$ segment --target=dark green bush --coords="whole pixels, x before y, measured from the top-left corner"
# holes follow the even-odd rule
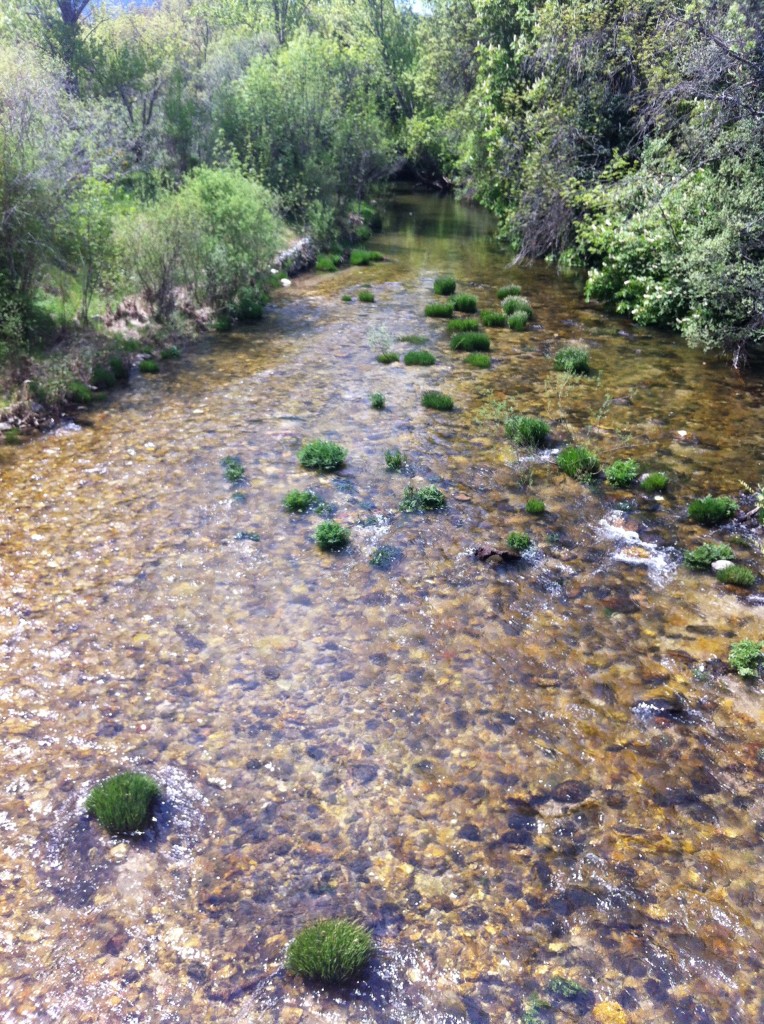
[[[514,531],[509,533],[506,539],[506,545],[508,550],[517,554],[521,554],[528,550],[532,545],[531,539],[527,533]]]
[[[303,491],[296,489],[287,493],[283,501],[283,506],[285,510],[291,513],[306,513],[313,507],[316,502],[317,498],[316,494],[310,490]]]
[[[225,474],[227,480],[232,483],[236,483],[242,480],[245,475],[245,471],[240,459],[238,456],[225,456],[221,461]]]
[[[4,432],[3,437],[4,443],[8,445],[17,445],[22,443],[22,437],[20,429],[16,427],[11,427]]]
[[[153,359],[146,358],[140,361],[138,368],[141,373],[148,374],[155,374],[159,373],[159,364]]]
[[[231,331],[233,327],[233,317],[228,311],[220,311],[213,322],[213,326],[215,330],[221,333],[225,333]]]
[[[259,289],[249,286],[245,286],[240,289],[237,295],[234,310],[236,318],[240,321],[247,323],[252,323],[261,319],[263,314],[266,300],[264,293]]]
[[[491,346],[489,337],[484,333],[477,331],[470,331],[457,333],[452,335],[450,342],[451,349],[455,351],[465,351],[469,352],[480,351],[485,352],[489,351]]]
[[[146,775],[130,772],[125,772],[114,776],[95,786],[91,791],[86,801],[85,808],[110,834],[119,835],[128,834],[143,829],[148,825],[154,803],[160,798],[161,792],[155,781]]]
[[[383,261],[384,257],[379,252],[362,249],[352,249],[350,255],[350,266],[366,266],[373,262]]]
[[[375,947],[371,934],[365,927],[351,920],[342,918],[320,920],[300,930],[288,948],[286,956],[286,966],[288,971],[312,982],[319,982],[329,985],[341,985],[351,982],[361,974],[373,956]]]
[[[459,312],[466,313],[476,313],[478,304],[477,297],[473,295],[464,293],[460,293],[455,295],[453,299],[454,309]]]
[[[86,405],[91,404],[94,399],[94,393],[88,385],[82,381],[78,380],[72,380],[67,386],[66,393],[66,397],[68,401],[75,404]]]
[[[410,366],[431,366],[436,362],[435,358],[429,351],[422,349],[414,349],[406,353],[403,360],[405,365]]]
[[[346,449],[335,443],[324,440],[315,440],[304,445],[298,454],[299,462],[303,468],[327,472],[337,470],[344,465],[347,455]]]
[[[596,455],[583,446],[569,446],[561,450],[557,458],[557,465],[562,472],[575,479],[589,481],[599,472],[599,461]]]
[[[485,310],[480,313],[480,320],[484,327],[502,328],[507,326],[507,318],[505,314],[494,311]]]
[[[523,447],[538,448],[546,444],[550,431],[549,426],[542,418],[526,415],[515,415],[508,418],[505,424],[505,431],[508,438],[515,444]]]
[[[739,506],[733,499],[726,496],[715,497],[709,496],[691,501],[688,506],[688,513],[690,520],[701,525],[711,527],[722,524],[732,518]]]
[[[381,410],[385,408],[385,399],[383,394],[375,391],[370,397],[370,404],[372,409]]]
[[[590,369],[587,351],[577,346],[566,346],[557,352],[554,359],[554,370],[572,374],[585,375],[590,374]]]
[[[748,640],[741,640],[731,645],[728,659],[730,667],[741,677],[754,678],[758,677],[764,648],[760,642]]]
[[[538,498],[533,497],[528,499],[525,508],[527,513],[534,515],[542,515],[546,511],[546,507],[544,501]]]
[[[464,363],[476,368],[490,368],[491,364],[491,358],[486,354],[478,352],[473,352],[465,356]]]
[[[734,560],[735,556],[732,548],[725,544],[719,543],[706,543],[684,553],[683,558],[685,564],[690,568],[697,571],[710,569],[713,562],[721,560]]]
[[[511,296],[518,296],[521,294],[522,290],[520,286],[516,284],[512,284],[501,287],[497,292],[497,296],[500,302]]]
[[[435,279],[433,286],[433,290],[437,295],[446,296],[452,295],[455,291],[456,287],[456,279],[451,276],[440,276]]]
[[[371,228],[364,224],[362,224],[354,229],[355,240],[361,242],[367,242],[372,236],[372,232]]]
[[[116,386],[117,380],[113,372],[109,367],[103,366],[96,366],[93,370],[91,378],[91,383],[100,391],[106,391]]]
[[[453,316],[454,308],[453,304],[448,302],[436,302],[425,305],[425,316],[429,317],[449,319]]]
[[[385,461],[387,470],[394,472],[401,471],[405,465],[405,458],[399,449],[395,448],[386,450],[385,455]]]
[[[129,380],[130,372],[130,365],[128,361],[121,356],[114,356],[109,361],[109,368],[119,383],[125,383]]]
[[[315,542],[322,551],[338,551],[346,547],[350,541],[350,530],[339,523],[335,521],[328,521],[320,524],[316,529],[314,536]]]
[[[641,482],[642,489],[649,493],[661,493],[665,491],[668,485],[668,476],[662,472],[651,472]]]
[[[735,565],[722,569],[716,573],[716,578],[723,583],[737,586],[747,588],[753,587],[756,578],[753,572],[746,567]]]
[[[605,476],[607,483],[614,487],[623,488],[627,487],[635,482],[639,476],[640,470],[639,464],[632,458],[624,460],[618,460],[605,470]]]
[[[388,365],[392,363],[400,361],[399,356],[397,353],[390,351],[384,351],[378,354],[376,358],[378,362],[384,365]]]
[[[467,332],[482,331],[482,325],[479,319],[469,317],[464,317],[451,320],[446,326],[446,329],[449,334],[460,332]]]
[[[341,256],[334,254],[320,254],[316,260],[316,270],[323,272],[335,272],[340,264],[341,262]]]
[[[358,293],[358,301],[366,303],[375,303],[375,298],[374,293],[368,289],[361,289]]]
[[[446,498],[444,493],[434,485],[427,485],[419,489],[408,484],[404,490],[400,506],[401,511],[408,513],[441,510],[446,506]]]
[[[453,411],[454,405],[452,398],[437,390],[427,390],[422,395],[422,404],[425,408],[443,411]]]
[[[160,359],[166,361],[180,359],[181,355],[180,349],[174,345],[164,347],[160,352]]]

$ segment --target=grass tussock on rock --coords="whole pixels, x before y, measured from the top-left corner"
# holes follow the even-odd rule
[[[449,396],[437,390],[428,390],[423,393],[421,401],[423,406],[428,409],[432,409],[440,411],[451,411],[454,407],[453,399]]]
[[[122,835],[142,830],[150,823],[152,808],[161,795],[160,788],[152,778],[139,773],[126,772],[114,776],[95,786],[87,798],[86,809],[111,835]]]
[[[369,931],[363,926],[347,918],[331,918],[317,921],[300,930],[287,949],[286,966],[288,971],[308,981],[338,986],[352,983],[367,967],[375,951],[374,941]]]
[[[328,472],[335,471],[343,466],[347,457],[347,450],[336,443],[324,440],[315,440],[305,444],[297,455],[302,468]]]
[[[452,276],[446,275],[436,277],[433,286],[433,290],[436,295],[445,296],[450,296],[455,292],[456,286],[456,279]]]

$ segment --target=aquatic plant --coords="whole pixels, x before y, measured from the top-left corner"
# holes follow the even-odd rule
[[[230,313],[226,311],[220,311],[213,322],[213,328],[217,331],[222,333],[229,332],[233,326],[233,319]]]
[[[565,346],[556,353],[554,360],[554,369],[561,372],[580,375],[586,375],[590,373],[589,358],[586,350],[576,346]]]
[[[240,482],[245,477],[245,471],[240,458],[237,456],[225,456],[221,461],[227,481],[234,483]]]
[[[451,411],[454,407],[453,399],[449,396],[437,390],[428,390],[423,393],[421,401],[423,406],[427,408],[442,411]]]
[[[572,445],[561,450],[557,458],[558,468],[564,473],[572,478],[584,481],[590,481],[599,471],[599,461],[596,455],[585,447]]]
[[[351,266],[366,266],[373,262],[383,261],[384,257],[380,252],[360,249],[351,250],[349,262]]]
[[[303,490],[295,489],[288,492],[283,500],[283,508],[290,513],[304,513],[310,510],[317,500],[316,494],[310,490]]]
[[[435,358],[430,351],[422,349],[415,349],[406,353],[403,360],[405,365],[410,366],[431,366],[436,362]]]
[[[522,287],[516,284],[510,284],[502,287],[498,289],[497,294],[499,301],[502,301],[511,296],[519,296],[522,291]]]
[[[398,362],[400,358],[398,354],[392,351],[386,350],[377,355],[376,359],[380,364],[388,365],[394,362]]]
[[[383,394],[379,392],[374,392],[370,397],[370,404],[372,409],[381,410],[385,408],[385,399]]]
[[[549,425],[543,419],[528,415],[513,415],[505,421],[505,432],[508,438],[515,444],[522,447],[538,448],[546,444],[550,431]]]
[[[20,429],[16,427],[11,427],[4,432],[3,437],[4,443],[10,445],[17,445],[22,443],[22,437]]]
[[[529,319],[532,315],[532,308],[527,298],[520,296],[511,296],[504,299],[502,303],[502,308],[505,314],[510,315],[516,312],[527,312]]]
[[[479,331],[470,331],[453,334],[450,340],[450,346],[453,351],[481,351],[486,352],[490,350],[490,339],[486,334]]]
[[[456,279],[452,276],[445,275],[436,277],[433,286],[434,293],[441,296],[448,296],[454,294],[456,287]]]
[[[335,272],[341,262],[341,256],[334,254],[327,254],[325,253],[318,256],[315,264],[316,270],[323,272]]]
[[[479,319],[471,317],[464,317],[451,320],[445,327],[448,333],[482,331],[482,325]]]
[[[464,359],[464,363],[476,368],[481,368],[483,369],[490,368],[491,364],[491,359],[489,355],[479,352],[470,352]]]
[[[731,645],[728,658],[730,667],[740,676],[746,678],[758,678],[764,648],[762,643],[749,640],[741,640]]]
[[[732,548],[725,544],[719,543],[706,543],[684,553],[683,558],[684,562],[690,569],[698,571],[710,569],[712,563],[721,560],[733,560],[735,556]]]
[[[423,336],[415,334],[409,334],[398,337],[397,342],[403,343],[419,347],[424,346],[428,344],[429,339]]]
[[[477,311],[477,297],[473,295],[465,293],[455,294],[453,301],[454,309],[459,312],[468,313],[473,313]]]
[[[126,772],[111,777],[93,788],[86,801],[85,808],[110,834],[118,835],[131,833],[142,829],[148,824],[152,808],[161,795],[159,787],[153,779],[140,773]]]
[[[125,383],[129,380],[130,372],[130,365],[128,360],[121,356],[113,356],[109,361],[109,368],[118,382]]]
[[[298,454],[298,459],[302,468],[328,472],[336,470],[344,465],[347,455],[347,450],[336,443],[324,440],[314,440],[303,445]]]
[[[576,982],[559,975],[555,975],[550,980],[547,987],[550,992],[565,999],[575,999],[579,996],[587,994],[587,989],[583,986]]]
[[[352,301],[352,296],[348,294],[343,294],[341,297],[341,301],[347,303],[351,303]]]
[[[615,487],[624,488],[635,482],[639,476],[640,468],[638,463],[633,459],[630,458],[625,460],[617,460],[605,470],[605,477],[608,484]]]
[[[719,570],[716,574],[716,578],[723,583],[745,588],[750,588],[754,585],[756,578],[754,573],[749,568],[742,566],[735,565]]]
[[[384,456],[387,470],[393,472],[401,471],[405,465],[405,458],[398,448],[386,449]]]
[[[238,320],[247,323],[256,322],[262,318],[265,304],[265,295],[259,288],[247,286],[240,289],[237,295],[235,306],[235,315]]]
[[[82,381],[74,379],[68,384],[66,390],[66,397],[69,402],[83,405],[87,405],[92,403],[94,399],[94,393],[89,386]]]
[[[450,319],[453,316],[454,308],[453,304],[449,302],[434,302],[426,305],[424,312],[427,317]]]
[[[527,500],[525,508],[526,512],[533,515],[542,515],[547,510],[543,500],[535,497],[532,497]]]
[[[369,557],[369,564],[375,567],[383,569],[389,568],[398,558],[400,553],[396,548],[387,545],[383,545],[373,549]]]
[[[254,542],[259,542],[261,538],[258,532],[243,530],[237,532],[234,536],[234,540],[240,541],[244,540]]]
[[[367,966],[375,951],[374,941],[368,929],[358,923],[346,918],[331,918],[317,921],[301,929],[288,948],[286,956],[286,966],[288,971],[310,981],[333,985],[347,984],[357,978]]]
[[[181,355],[180,349],[174,345],[170,345],[163,348],[160,352],[160,359],[166,361],[180,359]]]
[[[365,303],[375,303],[375,298],[374,293],[369,289],[361,289],[358,293],[358,301]]]
[[[140,361],[138,365],[138,369],[141,373],[148,374],[155,374],[159,373],[159,364],[153,359],[147,358]]]
[[[115,375],[109,366],[95,366],[91,376],[91,384],[99,391],[106,391],[116,386],[117,381]]]
[[[517,554],[521,554],[528,550],[532,545],[532,541],[529,535],[523,532],[513,531],[508,534],[506,541],[507,550]]]
[[[665,491],[668,485],[668,477],[664,472],[657,471],[649,473],[645,476],[640,485],[644,491],[651,494],[656,493],[661,493]]]
[[[731,519],[738,508],[737,502],[726,496],[714,497],[707,495],[706,497],[695,499],[688,504],[688,513],[690,520],[701,525],[709,527],[719,525]]]
[[[508,315],[507,320],[507,326],[514,331],[521,331],[525,329],[530,318],[527,312],[523,311],[517,311]]]
[[[314,536],[315,542],[322,551],[333,552],[338,551],[346,547],[350,541],[350,529],[335,521],[331,520],[322,523],[317,526]]]
[[[484,326],[497,328],[507,326],[507,318],[505,314],[495,311],[485,310],[480,313],[480,321]]]
[[[419,489],[408,484],[404,490],[400,505],[400,510],[407,513],[417,512],[434,511],[444,508],[446,504],[446,496],[440,489],[433,485],[427,485]]]

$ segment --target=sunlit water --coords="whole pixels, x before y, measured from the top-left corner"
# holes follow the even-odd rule
[[[587,307],[550,266],[509,269],[485,215],[433,197],[401,197],[391,205],[386,231],[371,242],[388,257],[382,265],[299,278],[254,331],[215,339],[153,379],[138,379],[78,429],[65,429],[2,454],[2,662],[0,1016],[3,1022],[399,1022],[409,1024],[627,1019],[636,1022],[751,1024],[762,1015],[764,756],[762,689],[725,671],[731,641],[763,634],[757,600],[681,566],[681,548],[712,536],[686,520],[687,499],[762,478],[764,388],[684,347]],[[447,270],[492,309],[497,285],[518,279],[533,302],[537,322],[524,334],[494,329],[491,370],[470,369],[450,350],[443,326],[422,316],[436,274]],[[381,950],[370,975],[350,997],[308,989],[282,970],[284,947],[301,923],[338,912],[368,921]],[[520,458],[504,437],[495,401],[550,419],[556,448],[573,438],[591,445],[606,462],[629,454],[672,477],[666,500],[564,479],[549,452]],[[155,774],[166,794],[156,827],[142,841],[112,841],[84,816],[83,801],[92,783],[127,766]],[[295,487],[314,489],[352,529],[352,545],[343,555],[320,554],[311,538],[319,517],[282,512],[283,495]],[[438,361],[431,369],[376,363],[386,334],[424,333]],[[326,436],[348,447],[347,469],[323,478],[298,468],[299,445]],[[504,567],[474,560],[475,545],[501,546],[509,529],[528,530],[537,543],[530,557]],[[585,342],[597,375],[573,382],[552,372],[550,355],[569,338]],[[449,497],[441,514],[407,515],[396,511],[404,485],[435,482]],[[640,700],[679,692],[687,703],[682,717],[659,719],[633,709]],[[419,394],[430,386],[449,392],[457,404],[452,414],[424,411]],[[225,455],[239,455],[247,471],[240,501],[219,465]],[[577,981],[587,992],[572,1001],[547,991],[553,975]],[[383,452],[396,445],[408,456],[409,476],[386,472]],[[371,550],[384,543],[399,555],[388,570],[369,565]],[[528,496],[543,497],[549,511],[539,519],[523,511]],[[354,300],[366,283],[374,286],[374,306]],[[760,555],[739,547],[740,559],[760,571]],[[384,412],[368,407],[373,390],[386,394]]]

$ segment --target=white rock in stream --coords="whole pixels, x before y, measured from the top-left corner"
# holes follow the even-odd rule
[[[596,528],[600,538],[613,543],[615,549],[612,553],[612,560],[632,565],[640,565],[646,568],[652,582],[662,587],[672,573],[674,567],[667,552],[654,543],[641,540],[637,531],[625,528],[623,513],[615,511],[599,521]]]
[[[713,572],[717,573],[725,569],[732,567],[734,564],[731,560],[725,559],[719,559],[711,563],[711,568]]]

